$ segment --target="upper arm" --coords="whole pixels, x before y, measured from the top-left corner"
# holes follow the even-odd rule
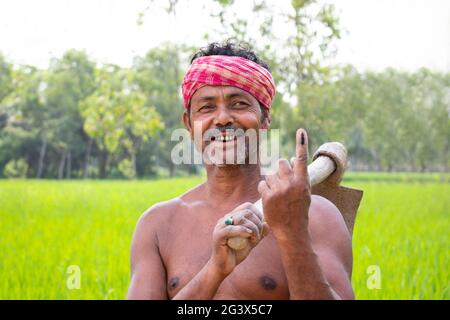
[[[310,230],[312,241],[314,251],[318,257],[319,263],[327,281],[339,297],[343,299],[354,299],[354,294],[351,285],[352,261],[352,248],[351,237],[346,225],[340,212],[335,205],[328,200],[322,197],[314,195],[310,210]]]
[[[168,299],[166,287],[166,272],[158,248],[158,240],[156,232],[157,220],[157,208],[151,208],[141,216],[137,224],[133,237],[131,248],[131,283],[127,295],[127,299]]]

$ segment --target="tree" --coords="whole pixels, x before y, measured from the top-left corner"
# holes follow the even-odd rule
[[[53,144],[60,157],[58,168],[58,178],[63,178],[65,169],[66,173],[66,177],[70,177],[74,164],[78,170],[84,166],[80,163],[73,163],[72,159],[79,159],[84,154],[89,152],[89,139],[83,130],[83,120],[80,113],[79,104],[83,99],[91,94],[95,89],[95,63],[89,60],[85,52],[73,50],[68,50],[61,59],[53,59],[49,69],[46,74],[44,95],[46,104],[50,113],[50,117],[54,123],[52,125],[53,137],[54,139]],[[42,146],[45,146],[48,140],[48,131],[44,130],[41,135]],[[45,147],[40,148],[44,153],[40,158],[45,156]]]
[[[154,106],[164,122],[164,129],[158,132],[157,143],[148,142],[143,151],[147,153],[146,160],[153,156],[157,157],[158,164],[168,169],[171,177],[175,174],[175,167],[171,159],[171,150],[173,146],[170,137],[174,129],[183,128],[182,115],[184,110],[180,92],[180,87],[185,70],[188,64],[187,54],[191,49],[184,46],[180,46],[167,43],[160,47],[149,50],[145,56],[135,58],[133,66],[136,75],[135,82],[146,97],[147,103]]]
[[[28,66],[22,66],[12,71],[11,75],[12,81],[12,90],[2,101],[2,108],[7,116],[4,130],[0,131],[0,150],[2,150],[0,157],[0,167],[3,167],[8,161],[14,160],[25,159],[28,164],[27,167],[28,175],[32,174],[35,167],[33,167],[38,141],[37,137],[39,133],[45,125],[44,119],[46,114],[42,102],[41,88],[43,72],[34,67]]]
[[[323,125],[329,125],[335,120],[326,117],[334,115],[328,113],[310,112],[305,105],[305,95],[309,95],[311,99],[324,101],[320,96],[310,96],[321,93],[322,89],[315,92],[312,86],[329,81],[333,74],[333,68],[327,64],[327,59],[333,56],[336,52],[335,41],[341,37],[341,27],[333,5],[314,0],[294,0],[290,2],[289,8],[285,10],[268,3],[264,0],[253,1],[252,16],[243,18],[236,9],[237,2],[231,1],[215,1],[220,4],[221,9],[217,15],[220,21],[220,29],[216,32],[226,38],[232,36],[238,40],[250,43],[260,56],[269,61],[277,86],[280,103],[284,100],[290,101],[293,110],[289,109],[288,104],[279,103],[272,108],[274,115],[281,117],[280,121],[275,121],[272,127],[280,129],[284,146],[288,145],[287,152],[292,155],[295,133],[300,126],[305,127],[310,133],[311,140],[319,144],[325,141],[330,137],[325,137],[324,132],[331,132]],[[275,32],[282,24],[284,33]],[[283,108],[282,112],[277,112],[276,107]],[[335,136],[330,140],[337,140]]]
[[[113,65],[107,65],[98,69],[97,78],[97,88],[95,92],[83,100],[80,106],[84,120],[84,128],[88,135],[95,140],[100,149],[99,174],[101,178],[105,178],[109,154],[113,154],[122,146],[126,149],[131,159],[131,169],[126,162],[122,162],[122,169],[127,171],[129,177],[136,177],[136,156],[141,144],[153,136],[159,130],[163,128],[160,116],[154,108],[147,103],[145,97],[133,83],[134,73],[130,70],[123,70]]]
[[[0,131],[5,128],[8,120],[8,110],[2,102],[6,96],[10,94],[13,89],[12,70],[12,66],[6,60],[0,52]]]

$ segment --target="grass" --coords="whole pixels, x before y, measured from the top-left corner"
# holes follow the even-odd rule
[[[69,181],[65,182],[25,180],[0,180],[0,280],[0,299],[124,299],[129,282],[129,249],[131,237],[137,220],[141,213],[152,204],[175,196],[200,182],[203,178],[195,177],[146,181]],[[345,185],[362,189],[365,193],[358,215],[353,238],[354,252],[354,269],[352,281],[357,299],[449,299],[449,268],[450,192],[448,175],[418,175],[398,174],[364,174],[348,174]],[[82,287],[78,290],[69,290],[66,284],[71,275],[66,272],[71,265],[80,266]],[[373,279],[371,266],[376,266],[380,273],[380,289],[374,289],[367,285],[368,280]]]

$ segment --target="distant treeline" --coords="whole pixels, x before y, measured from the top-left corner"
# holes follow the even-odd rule
[[[173,129],[183,127],[181,119],[183,110],[179,86],[194,49],[184,46],[168,44],[151,50],[143,57],[136,57],[131,68],[96,63],[84,52],[73,50],[66,52],[63,57],[52,60],[48,69],[42,70],[31,66],[13,65],[0,55],[0,177],[57,178],[129,178],[165,175],[192,174],[198,172],[198,166],[174,166],[169,157],[174,143],[169,140]],[[332,68],[318,81],[300,81],[284,93],[278,92],[271,112],[273,128],[281,129],[282,155],[288,157],[294,153],[295,130],[301,126],[308,130],[311,141],[311,152],[324,141],[341,141],[348,147],[350,159],[350,167],[355,170],[400,171],[447,171],[449,167],[450,107],[450,75],[423,69],[411,73],[390,69],[380,72],[359,72],[350,66]],[[284,76],[269,58],[278,85],[287,87],[289,76]]]

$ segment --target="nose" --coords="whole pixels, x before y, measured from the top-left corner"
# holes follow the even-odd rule
[[[214,120],[214,124],[218,127],[230,125],[230,124],[234,123],[234,118],[230,111],[226,106],[222,105],[223,106],[219,106],[217,110],[217,114]]]

